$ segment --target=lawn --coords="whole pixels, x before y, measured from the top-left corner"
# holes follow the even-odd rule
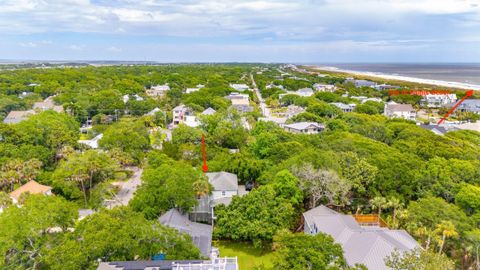
[[[245,242],[214,241],[213,246],[219,248],[221,257],[238,257],[239,269],[244,270],[250,270],[257,266],[262,264],[266,266],[272,266],[273,258],[273,252],[269,250],[263,250],[259,248],[255,248],[251,243]]]

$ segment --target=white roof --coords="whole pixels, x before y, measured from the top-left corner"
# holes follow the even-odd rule
[[[321,128],[325,128],[323,124],[321,124],[313,122],[300,122],[298,123],[290,124],[283,126],[291,129],[300,130],[304,130],[310,127]]]

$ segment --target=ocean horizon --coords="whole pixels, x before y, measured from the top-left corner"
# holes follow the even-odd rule
[[[312,63],[311,65],[332,67],[344,70],[363,72],[370,72],[383,75],[388,75],[401,76],[422,79],[462,83],[467,84],[480,85],[480,63]]]

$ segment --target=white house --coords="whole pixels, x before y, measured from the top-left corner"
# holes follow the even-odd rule
[[[289,95],[295,95],[303,97],[309,97],[313,95],[314,93],[313,89],[309,88],[303,88],[296,91],[288,91],[285,93],[279,95],[279,99],[281,100],[284,96]]]
[[[242,91],[249,90],[249,86],[245,84],[230,84],[230,87],[236,90],[237,91],[244,92]]]
[[[386,103],[384,109],[384,115],[390,118],[402,118],[410,120],[415,120],[416,116],[416,112],[412,106],[413,105],[407,104],[398,104],[392,101],[393,102]]]
[[[211,223],[214,216],[214,207],[221,204],[228,205],[234,196],[242,196],[246,193],[244,185],[239,187],[237,175],[226,172],[213,172],[211,173],[206,173],[207,178],[213,189],[210,195],[198,199],[198,205],[194,207],[190,215],[191,220]]]
[[[183,123],[188,126],[191,127],[198,127],[200,124],[196,116],[192,115],[188,115],[184,117],[184,119]]]
[[[146,90],[146,94],[151,97],[164,97],[166,94],[170,89],[169,85],[167,84],[163,85],[159,85],[153,86],[149,89]]]
[[[313,87],[316,91],[321,92],[332,92],[336,91],[336,85],[322,84],[317,83],[313,85]]]
[[[353,112],[356,106],[357,105],[353,103],[351,104],[346,104],[338,102],[333,102],[335,103],[330,103],[330,104],[335,106],[342,110],[344,112]]]
[[[324,125],[320,123],[310,122],[300,122],[298,123],[297,123],[285,125],[282,127],[287,131],[292,133],[311,134],[316,134],[324,130],[325,126]]]
[[[445,106],[449,104],[454,103],[458,100],[456,94],[426,94],[420,102],[425,106],[429,108],[436,108]]]
[[[249,95],[232,92],[227,96],[224,98],[231,100],[232,104],[232,108],[233,107],[238,111],[242,113],[246,112],[250,112],[254,110],[252,106],[250,106]]]
[[[182,105],[176,106],[173,110],[173,125],[175,126],[185,122],[187,116],[193,116],[193,111],[185,105],[181,104]]]

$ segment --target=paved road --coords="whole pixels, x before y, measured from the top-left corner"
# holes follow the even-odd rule
[[[128,205],[128,202],[133,198],[134,194],[138,187],[141,183],[141,176],[143,172],[142,168],[133,167],[131,170],[134,172],[132,176],[128,181],[120,183],[121,187],[120,190],[115,197],[115,199],[111,201],[107,201],[106,204],[107,208],[110,209],[117,206]]]
[[[255,82],[252,74],[250,74],[251,80],[254,87],[254,92],[255,92],[260,103],[259,105],[261,109],[263,116],[268,118],[271,116],[270,113],[270,109],[268,108],[257,87],[256,82]]]

